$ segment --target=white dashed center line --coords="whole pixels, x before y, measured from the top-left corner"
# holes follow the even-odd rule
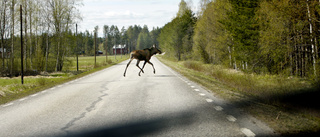
[[[198,92],[201,90],[197,89],[193,89]]]
[[[207,99],[205,100],[209,103],[213,102],[213,100],[211,99]]]

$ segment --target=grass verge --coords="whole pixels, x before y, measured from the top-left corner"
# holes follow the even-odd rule
[[[64,68],[63,72],[47,73],[43,73],[37,76],[28,76],[24,77],[24,85],[21,84],[21,78],[19,77],[12,78],[0,77],[0,105],[33,94],[38,92],[64,83],[84,76],[106,68],[119,63],[129,58],[126,56],[120,57],[119,55],[115,60],[115,57],[113,56],[108,57],[108,61],[106,62],[106,56],[98,56],[96,66],[94,66],[94,57],[79,57],[79,71],[76,71],[76,59],[73,57],[68,58],[65,64],[65,68]]]
[[[320,110],[317,105],[320,94],[315,86],[309,81],[304,79],[292,77],[286,77],[271,75],[266,75],[246,74],[235,70],[223,68],[222,66],[203,64],[201,62],[191,61],[179,61],[179,62],[170,60],[163,57],[158,57],[162,62],[193,81],[198,83],[214,93],[218,96],[223,98],[238,106],[250,114],[266,123],[277,132],[284,136],[302,136],[306,135],[311,136],[316,135],[320,133]]]

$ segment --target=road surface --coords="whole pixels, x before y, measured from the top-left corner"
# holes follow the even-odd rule
[[[190,81],[172,70],[153,57],[150,61],[154,64],[156,71],[154,75],[151,65],[147,64],[145,68],[145,72],[138,76],[139,69],[135,65],[136,61],[132,62],[128,69],[126,78],[123,74],[127,61],[95,73],[29,96],[0,106],[0,137],[21,136],[274,136],[273,130],[258,120],[248,115],[233,105],[216,97],[211,93],[200,86]]]

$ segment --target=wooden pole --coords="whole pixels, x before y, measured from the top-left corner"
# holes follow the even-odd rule
[[[94,51],[95,63],[94,67],[96,67],[96,46],[97,40],[96,42],[97,32],[94,32]]]
[[[78,54],[79,51],[78,48],[77,35],[77,23],[76,26],[76,55],[77,67],[77,71],[79,71],[78,57],[79,52]]]

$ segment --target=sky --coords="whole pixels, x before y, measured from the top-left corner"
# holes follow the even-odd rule
[[[176,15],[179,9],[179,4],[182,0],[83,0],[83,5],[79,9],[83,19],[78,25],[78,30],[83,32],[86,30],[93,31],[95,26],[99,26],[99,32],[98,34],[100,38],[103,33],[102,29],[104,25],[109,25],[107,26],[116,25],[120,29],[124,26],[126,29],[130,26],[136,25],[140,25],[142,27],[146,24],[151,32],[153,27],[163,27],[167,23],[171,21]],[[192,10],[196,13],[198,5],[200,0],[184,0],[187,2],[192,4]]]

